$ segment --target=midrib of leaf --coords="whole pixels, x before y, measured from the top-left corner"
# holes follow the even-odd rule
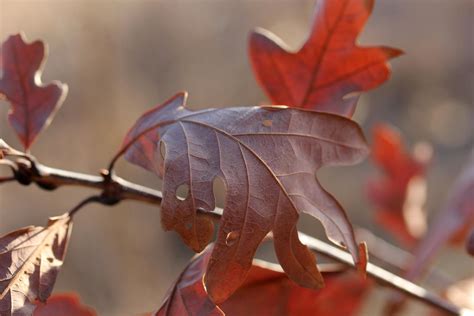
[[[230,134],[225,131],[211,125],[201,122],[196,121],[182,120],[182,122],[184,122],[203,126],[207,128],[209,128],[216,131],[229,138],[235,142],[242,146],[246,149],[267,169],[279,186],[282,191],[288,196],[288,194],[285,189],[284,187],[272,170],[262,158],[248,146],[237,138]],[[293,203],[290,198],[290,200],[294,209],[297,210],[297,209]]]
[[[61,219],[49,226],[45,227],[44,230],[50,230],[34,252],[26,259],[20,268],[16,271],[14,276],[13,276],[5,289],[0,296],[0,301],[4,298],[8,292],[16,283],[18,279],[24,272],[28,266],[31,262],[33,260],[38,257],[41,252],[53,234],[57,233],[56,226],[60,226],[65,219]],[[16,249],[12,249],[12,252],[16,250]]]
[[[24,126],[25,130],[25,138],[26,142],[25,147],[29,147],[30,143],[30,128],[29,124],[30,124],[28,104],[28,96],[27,92],[28,90],[26,84],[25,86],[25,81],[24,74],[20,71],[17,54],[18,54],[18,49],[16,41],[13,41],[13,56],[15,68],[19,78],[21,91],[22,91],[22,99],[19,103],[24,109],[24,111],[26,126]]]
[[[289,201],[293,209],[298,213],[298,209],[291,198],[291,194],[288,193],[276,174],[273,171],[263,159],[252,149],[233,135],[228,133],[225,131],[211,125],[204,123],[195,121],[183,120],[181,121],[189,123],[203,126],[214,130],[233,140],[246,149],[263,165],[272,176],[275,181],[280,188],[281,192],[283,192],[286,197]],[[334,221],[322,212],[320,213],[325,215],[330,221],[334,223],[335,227],[340,231],[341,236],[346,236],[345,235]],[[313,205],[315,203],[310,203]]]
[[[312,92],[312,88],[318,76],[320,68],[330,44],[335,31],[338,27],[339,23],[342,18],[349,3],[349,0],[346,0],[343,7],[342,7],[341,11],[337,17],[333,27],[328,30],[327,39],[322,47],[321,52],[317,59],[315,63],[315,67],[311,70],[311,75],[305,94],[302,99],[301,106],[305,106]],[[296,57],[301,51],[294,56]],[[315,33],[311,33],[311,37]],[[303,46],[302,50],[305,48]],[[318,32],[317,31],[312,32]]]
[[[189,153],[189,144],[187,135],[186,131],[182,122],[178,121],[178,123],[182,130],[185,139],[186,147],[187,148],[186,153],[188,161],[189,169],[189,186],[188,191],[189,189],[188,195],[192,195],[193,189],[192,182],[192,176],[191,159]],[[193,223],[192,227],[193,227],[194,236],[198,236],[198,232],[196,230],[196,216],[193,216]],[[195,205],[194,198],[190,200],[192,204],[192,209],[194,210],[196,209]]]

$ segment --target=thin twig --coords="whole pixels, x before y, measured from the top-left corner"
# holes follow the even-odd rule
[[[16,181],[16,178],[14,177],[0,177],[0,184],[3,183]]]
[[[92,196],[87,198],[82,201],[68,212],[68,213],[71,218],[81,209],[86,205],[93,202],[97,202],[100,203],[101,201],[101,197],[99,196]]]
[[[52,187],[59,187],[65,185],[73,185],[100,189],[105,193],[109,187],[113,187],[112,191],[116,196],[117,201],[126,199],[144,202],[156,205],[160,205],[162,200],[162,192],[130,182],[114,175],[110,176],[109,178],[79,173],[48,167],[35,162],[35,167],[38,174],[33,174],[31,180],[41,186],[48,185]],[[385,284],[418,300],[441,309],[453,315],[461,315],[462,309],[452,304],[440,297],[419,286],[373,264],[368,262],[367,269],[367,274],[379,282]],[[354,267],[354,263],[350,254],[340,249],[302,233],[299,233],[301,240],[306,244],[314,251],[322,254],[348,266]],[[222,215],[223,210],[217,207],[213,212],[198,211],[198,215],[208,217],[217,222]],[[90,200],[98,199],[98,197],[94,197]]]
[[[107,169],[111,175],[112,173],[115,165],[119,158],[123,156],[128,150],[131,146],[132,146],[144,135],[163,126],[171,124],[175,122],[175,120],[167,120],[152,125],[145,129],[141,131],[126,143],[122,145],[121,149],[117,152],[111,160]]]
[[[367,274],[378,282],[387,285],[420,301],[441,309],[452,315],[461,315],[461,309],[453,304],[443,299],[437,295],[419,286],[396,275],[369,262],[367,265]],[[351,255],[344,251],[315,238],[300,232],[299,233],[300,240],[310,248],[316,252],[324,255],[352,267],[354,266]]]

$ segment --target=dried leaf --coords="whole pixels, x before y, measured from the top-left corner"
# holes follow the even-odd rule
[[[63,263],[68,242],[72,227],[71,219],[67,214],[49,219],[47,227],[36,227],[30,226],[10,233],[0,238],[0,315],[32,315],[35,306],[33,302],[37,300],[44,302],[51,294],[59,270]]]
[[[29,148],[43,128],[49,124],[54,114],[61,105],[65,98],[67,93],[67,85],[54,81],[46,86],[42,84],[41,80],[42,68],[45,61],[46,50],[43,42],[37,41],[30,44],[26,44],[23,34],[17,34],[9,37],[3,44],[2,49],[3,65],[2,63],[3,75],[0,81],[0,94],[3,94],[11,104],[11,110],[9,114],[9,122],[16,132],[25,148]]]
[[[316,4],[312,28],[308,38],[300,50],[292,52],[280,38],[266,30],[258,29],[250,35],[249,52],[256,78],[274,104],[282,104],[338,114],[351,117],[354,112],[359,93],[377,87],[389,78],[390,70],[386,60],[399,56],[402,52],[400,50],[386,47],[360,47],[356,45],[356,39],[372,11],[374,0],[318,0]]]
[[[226,301],[218,306],[214,305],[205,292],[203,281],[206,266],[211,256],[212,247],[210,245],[205,251],[194,259],[183,272],[175,283],[156,316],[177,315],[225,315],[229,316],[246,315],[279,315],[283,316],[300,315],[320,315],[329,316],[344,315],[348,316],[353,315],[357,312],[371,283],[360,278],[350,271],[346,272],[323,272],[326,282],[325,288],[317,290],[303,288],[290,281],[278,266],[255,260],[242,286]]]
[[[213,225],[210,220],[196,216],[196,209],[209,211],[214,209],[213,181],[217,176],[225,180],[227,195],[216,243],[206,276],[206,286],[215,303],[223,302],[243,281],[251,265],[256,249],[267,234],[273,232],[275,248],[279,261],[292,280],[305,287],[316,288],[322,286],[322,278],[316,267],[314,254],[298,240],[296,224],[301,211],[320,219],[329,238],[340,245],[345,244],[356,262],[360,261],[357,244],[354,238],[352,227],[342,207],[317,181],[315,173],[321,166],[353,164],[364,158],[368,152],[361,129],[353,121],[336,115],[283,107],[248,107],[191,111],[184,107],[187,94],[181,93],[144,114],[130,131],[125,140],[126,158],[131,162],[157,172],[164,178],[162,209],[162,222],[165,229],[177,231],[188,245],[196,251],[201,251],[213,237]],[[177,197],[177,189],[182,186],[187,186],[189,195],[183,200]],[[165,145],[165,158],[161,157],[159,141]]]
[[[33,316],[96,316],[97,314],[92,308],[82,305],[79,298],[77,294],[71,293],[67,293],[63,294],[56,294],[52,296],[48,299],[46,303],[36,303],[37,306],[34,312]]]
[[[206,292],[203,279],[206,269],[212,253],[213,245],[209,245],[201,254],[195,256],[181,274],[176,282],[168,291],[161,307],[155,316],[162,316],[185,315],[193,316],[210,315],[224,315],[223,311],[212,302]]]
[[[419,147],[424,145],[418,145],[418,149],[422,148],[423,154],[410,154],[404,147],[399,133],[389,125],[379,124],[373,129],[372,160],[384,171],[384,176],[370,181],[367,188],[369,197],[376,208],[375,218],[377,222],[390,232],[404,244],[411,245],[426,232],[426,215],[424,209],[426,198],[426,190],[425,173],[427,164],[431,156],[428,148]]]

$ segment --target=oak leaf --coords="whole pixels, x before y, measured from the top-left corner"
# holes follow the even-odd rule
[[[213,246],[209,246],[204,252],[194,258],[181,274],[169,292],[156,316],[179,315],[225,315],[229,316],[246,315],[279,315],[283,316],[300,315],[320,315],[329,316],[344,315],[348,316],[356,314],[370,286],[370,282],[361,278],[350,271],[326,271],[322,268],[326,283],[325,288],[318,290],[303,288],[292,282],[281,270],[279,266],[258,260],[254,260],[244,283],[230,298],[218,306],[208,297],[204,287],[203,279]]]
[[[3,95],[11,104],[11,110],[9,114],[9,122],[17,134],[25,148],[29,149],[39,133],[50,123],[54,114],[62,104],[67,94],[67,85],[54,81],[48,85],[43,85],[41,81],[41,75],[43,66],[45,61],[46,49],[45,44],[40,41],[36,41],[30,44],[25,43],[24,35],[18,34],[9,37],[2,45],[2,65],[3,75],[0,81],[0,97]]]
[[[32,315],[35,306],[34,301],[38,300],[44,302],[51,294],[59,270],[63,263],[72,227],[71,217],[67,214],[49,219],[47,227],[38,227],[30,226],[10,233],[0,238],[0,315]]]
[[[52,296],[48,299],[46,303],[36,303],[37,306],[34,312],[33,316],[96,316],[97,314],[92,308],[82,305],[79,298],[76,294],[72,293],[65,293],[61,294],[56,294]]]
[[[282,40],[267,30],[258,29],[251,34],[249,42],[249,53],[255,75],[258,81],[274,104],[280,104],[334,113],[350,117],[354,112],[359,93],[377,87],[389,78],[390,71],[387,60],[399,56],[402,52],[397,49],[379,46],[375,47],[361,47],[356,44],[356,39],[373,9],[374,0],[318,0],[316,4],[312,27],[309,35],[303,46],[296,52],[292,52]]]
[[[208,244],[213,236],[213,224],[211,220],[197,215],[195,210],[212,211],[215,207],[213,181],[220,176],[226,183],[226,201],[216,242],[206,275],[206,287],[214,302],[220,303],[233,293],[243,281],[252,264],[252,259],[259,244],[269,232],[273,233],[276,253],[279,261],[292,280],[305,287],[317,288],[323,285],[323,280],[316,266],[314,254],[298,240],[296,225],[300,212],[308,213],[321,221],[329,238],[340,245],[345,245],[357,263],[361,261],[351,225],[342,207],[317,181],[314,173],[323,166],[353,164],[366,157],[367,149],[362,132],[356,123],[343,117],[330,114],[283,107],[246,107],[190,111],[184,105],[188,94],[181,93],[144,114],[131,129],[125,139],[122,150],[129,161],[158,173],[163,179],[162,222],[165,229],[177,231],[191,248],[199,252]],[[189,192],[184,200],[176,195],[180,186],[187,186]],[[165,145],[164,158],[160,153],[161,144]]]
[[[406,150],[399,132],[389,125],[379,124],[373,128],[372,156],[373,162],[383,171],[384,175],[376,179],[371,179],[367,185],[368,196],[376,208],[375,220],[392,234],[396,238],[404,244],[412,246],[426,232],[426,215],[424,209],[426,198],[426,185],[425,178],[426,168],[431,156],[428,148],[424,147],[425,154],[413,154]]]

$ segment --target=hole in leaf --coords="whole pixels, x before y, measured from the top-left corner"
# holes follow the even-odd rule
[[[240,235],[241,234],[237,231],[233,231],[229,233],[228,233],[226,237],[226,244],[227,246],[231,246],[235,244],[235,242],[239,239]]]
[[[268,120],[265,120],[263,121],[263,125],[267,127],[271,127],[272,125],[272,120],[266,119]]]
[[[224,204],[226,189],[225,181],[221,178],[216,176],[213,180],[213,191],[215,202],[215,204],[219,206],[223,206]]]
[[[181,184],[176,190],[176,198],[181,201],[185,201],[189,194],[189,186],[186,184]]]

